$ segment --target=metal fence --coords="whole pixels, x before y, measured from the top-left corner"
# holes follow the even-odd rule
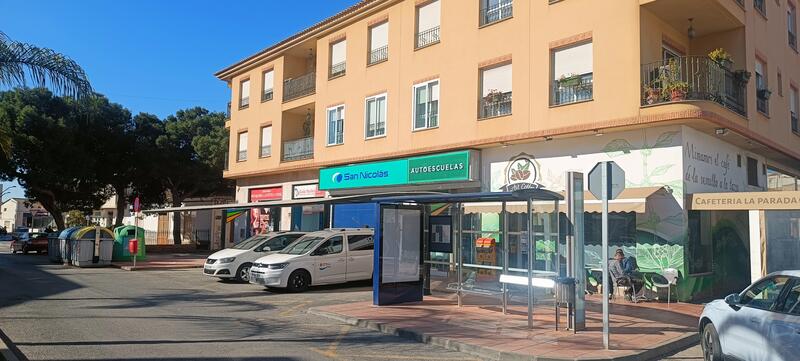
[[[315,92],[315,72],[310,72],[310,73],[294,78],[288,79],[284,81],[284,86],[283,101],[287,101],[308,95],[309,95]]]
[[[417,34],[416,44],[416,48],[420,48],[436,43],[440,41],[440,27],[436,25],[436,27],[422,31]]]
[[[487,96],[480,99],[480,118],[486,118],[500,116],[511,114],[512,108],[512,94],[510,91],[505,93],[498,93]]]
[[[260,148],[260,157],[267,157],[271,155],[271,145],[262,145]]]
[[[336,64],[332,64],[330,68],[330,76],[328,77],[332,78],[340,76],[345,75],[346,71],[346,63],[347,62],[343,61],[341,62]]]
[[[643,94],[642,104],[646,105],[685,100],[704,100],[713,101],[742,115],[746,115],[746,85],[750,74],[743,71],[732,72],[706,56],[686,56],[642,65]]]
[[[243,161],[247,160],[247,151],[245,150],[239,150],[237,153],[237,161]]]
[[[553,84],[552,105],[560,105],[593,99],[593,72],[574,76],[568,78],[555,80]]]
[[[500,0],[497,4],[481,9],[480,24],[482,26],[496,22],[513,16],[513,0]]]
[[[273,89],[266,89],[262,94],[261,102],[269,101],[273,99]]]
[[[384,61],[388,59],[388,45],[372,50],[369,55],[369,65]]]
[[[314,151],[313,146],[314,144],[313,137],[307,137],[283,142],[283,151],[282,160],[287,161],[306,159],[312,158]]]

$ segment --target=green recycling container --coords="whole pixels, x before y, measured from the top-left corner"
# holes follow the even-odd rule
[[[132,261],[131,255],[129,252],[128,243],[130,239],[137,238],[138,240],[138,253],[136,257],[137,261],[146,259],[145,242],[145,232],[143,228],[129,225],[116,227],[114,230],[115,241],[114,243],[112,261]]]

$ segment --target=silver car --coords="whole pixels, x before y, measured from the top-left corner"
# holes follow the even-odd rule
[[[754,283],[739,294],[731,294],[723,300],[716,300],[706,305],[700,318],[699,327],[701,342],[705,360],[726,360],[731,359],[753,361],[770,360],[791,361],[800,359],[800,270],[776,272],[772,273]]]

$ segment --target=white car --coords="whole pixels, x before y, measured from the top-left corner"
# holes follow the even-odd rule
[[[727,359],[758,361],[766,360],[789,361],[800,359],[800,270],[773,272],[751,285],[740,294],[731,294],[723,300],[715,300],[706,305],[700,319],[699,328],[704,356],[705,360],[713,361]]]
[[[312,285],[333,284],[372,279],[373,263],[374,233],[372,229],[353,228],[351,229],[330,229],[309,233],[281,251],[258,259],[250,270],[250,283],[277,288],[285,288],[294,292],[302,292]]]
[[[242,241],[230,248],[225,249],[212,254],[208,257],[204,265],[203,274],[224,279],[233,279],[240,281],[247,282],[249,278],[249,271],[253,261],[267,254],[274,253],[281,250],[305,234],[302,232],[271,232],[271,233],[256,235]]]

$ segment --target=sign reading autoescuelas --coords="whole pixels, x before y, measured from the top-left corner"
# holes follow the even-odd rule
[[[471,180],[471,163],[473,151],[459,151],[447,153],[377,162],[357,164],[348,166],[325,168],[320,170],[320,189],[326,190],[397,185],[454,181],[466,181]]]

